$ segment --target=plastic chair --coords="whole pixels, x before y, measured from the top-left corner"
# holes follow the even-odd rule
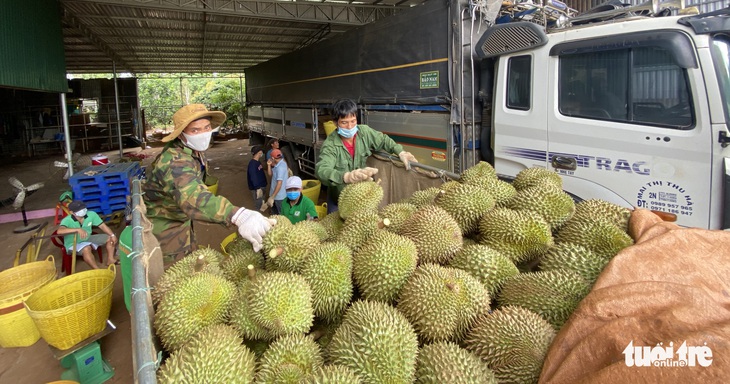
[[[63,235],[59,235],[56,229],[51,236],[51,242],[58,247],[61,248],[62,254],[62,272],[64,272],[68,275],[75,273],[75,263],[77,255],[75,248],[76,248],[76,240],[74,240],[73,246],[73,250],[70,255],[68,251],[65,247],[63,240]],[[99,246],[96,250],[97,251],[99,263],[103,263],[103,247]]]

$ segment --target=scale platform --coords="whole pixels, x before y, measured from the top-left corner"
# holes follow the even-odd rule
[[[60,360],[62,367],[67,369],[61,374],[61,379],[75,381],[81,384],[101,384],[108,380],[114,376],[114,368],[101,356],[99,340],[114,331],[116,327],[111,321],[107,320],[105,329],[98,333],[80,342],[68,349],[62,350],[49,346],[55,358]]]

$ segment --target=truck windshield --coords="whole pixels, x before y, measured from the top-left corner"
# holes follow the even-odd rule
[[[722,99],[725,111],[725,121],[729,128],[730,126],[730,43],[730,36],[726,35],[718,35],[713,38],[712,47],[712,55],[717,76]]]

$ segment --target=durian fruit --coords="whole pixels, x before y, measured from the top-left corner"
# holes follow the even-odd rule
[[[365,299],[391,303],[395,301],[402,287],[416,268],[418,260],[416,246],[410,239],[384,230],[378,230],[358,251],[353,258],[353,278],[359,290]]]
[[[328,214],[323,218],[322,218],[317,222],[324,227],[328,234],[327,238],[328,240],[335,239],[338,235],[344,224],[344,220],[339,216],[339,211],[335,211]]]
[[[340,318],[343,314],[351,299],[353,291],[352,272],[352,259],[351,250],[342,243],[333,242],[323,244],[312,252],[305,262],[300,273],[309,284],[312,291],[313,308],[315,316],[330,321]]]
[[[306,227],[312,232],[316,234],[320,242],[326,241],[330,237],[329,233],[325,227],[317,221],[311,220],[304,220],[295,224],[295,226]]]
[[[599,220],[571,220],[564,224],[555,235],[555,240],[558,242],[571,243],[583,246],[591,251],[596,255],[606,259],[610,259],[623,249],[633,244],[632,238],[625,232],[615,225],[607,221]]]
[[[438,187],[440,191],[447,191],[451,189],[452,188],[462,185],[459,181],[454,180],[450,180],[445,182]]]
[[[238,383],[242,384],[253,383],[255,372],[255,358],[254,353],[244,346],[241,339],[233,328],[223,324],[216,324],[205,327],[194,336],[177,351],[173,352],[165,361],[158,371],[157,376],[158,382],[162,384],[185,383]]]
[[[258,324],[269,330],[271,334],[275,336],[298,333],[304,333],[308,332],[313,322],[312,293],[309,285],[303,276],[294,273],[268,272],[255,277],[251,285],[248,296],[248,300],[251,318]]]
[[[275,384],[298,384],[313,372],[323,365],[323,360],[319,346],[309,337],[301,334],[282,336],[270,344],[268,349],[264,353],[259,362],[259,369],[256,378],[256,384],[262,384],[266,383]]]
[[[362,382],[358,375],[350,368],[340,365],[325,365],[316,370],[304,379],[301,383],[304,384],[361,384]]]
[[[519,191],[534,187],[539,187],[554,186],[561,190],[563,186],[561,177],[555,172],[544,168],[534,167],[524,169],[517,174],[512,184]]]
[[[440,384],[444,383],[455,384],[498,384],[493,372],[488,367],[486,363],[473,353],[461,348],[453,342],[437,342],[432,344],[424,345],[419,352],[416,370],[416,383],[423,384]]]
[[[430,187],[425,189],[414,192],[408,200],[407,202],[415,206],[420,209],[421,208],[430,205],[434,204],[434,199],[438,193],[439,193],[440,189],[435,187]]]
[[[510,259],[515,264],[535,259],[544,253],[554,242],[549,224],[538,214],[531,211],[517,211],[506,208],[495,208],[483,215],[479,222],[479,243],[491,247]]]
[[[151,292],[152,301],[156,305],[167,292],[172,288],[176,286],[183,280],[199,272],[204,272],[214,274],[221,274],[220,263],[224,256],[219,252],[207,247],[204,247],[192,252],[181,259],[168,268],[155,285]]]
[[[239,280],[238,289],[232,301],[230,312],[230,316],[229,323],[236,328],[241,336],[245,340],[271,340],[275,337],[267,329],[252,319],[251,314],[248,297],[253,281],[257,278],[256,271],[253,265],[249,265],[247,277]]]
[[[528,188],[521,190],[506,203],[506,207],[517,211],[524,210],[532,211],[541,215],[550,226],[553,231],[560,227],[573,215],[575,208],[575,204],[572,198],[561,189],[550,186],[537,186]]]
[[[456,183],[456,185],[446,190],[441,190],[434,200],[436,205],[443,209],[453,217],[460,227],[463,234],[468,234],[476,231],[480,217],[495,206],[495,201],[491,194],[485,190],[472,185]]]
[[[420,337],[426,342],[445,341],[460,341],[478,316],[489,309],[490,299],[488,293],[482,284],[468,273],[459,269],[449,268],[434,264],[424,264],[419,267],[403,287],[396,307],[409,320]]]
[[[287,226],[293,225],[289,219],[285,216],[276,214],[277,215],[271,215],[267,218],[276,220],[276,225]]]
[[[435,206],[429,206],[421,208],[403,223],[402,228],[399,234],[412,240],[416,246],[420,263],[447,263],[462,246],[462,234],[461,229],[456,221],[443,209]]]
[[[517,194],[517,191],[512,184],[496,178],[485,178],[477,185],[490,193],[494,198],[496,206],[501,207],[505,206],[512,197]]]
[[[249,271],[249,265],[251,265],[257,270],[263,270],[265,264],[263,255],[259,252],[254,252],[250,242],[238,236],[234,241],[231,242],[227,248],[228,256],[224,258],[220,265],[223,276],[229,280],[237,284],[241,281],[247,278]]]
[[[369,301],[355,301],[346,312],[342,323],[329,344],[327,353],[328,363],[350,367],[361,379],[364,384],[387,383],[391,384],[412,383],[414,379],[416,361],[418,350],[418,341],[415,331],[403,314],[394,308],[384,303]]]
[[[362,211],[346,220],[335,240],[346,245],[353,251],[357,251],[361,245],[365,244],[370,237],[374,234],[377,229],[384,227],[383,223],[376,211]]]
[[[520,272],[513,262],[499,252],[487,246],[478,244],[464,246],[448,264],[449,267],[461,269],[467,272],[481,282],[491,297],[493,297],[499,289],[505,279],[516,275]]]
[[[500,306],[519,306],[530,310],[544,317],[557,330],[561,328],[580,302],[591,291],[588,283],[576,273],[568,270],[552,270],[522,273],[506,279],[497,297],[498,302]]]
[[[573,218],[577,220],[585,220],[589,221],[598,220],[606,220],[616,225],[616,226],[624,231],[628,231],[628,225],[631,214],[631,210],[627,208],[609,202],[604,200],[596,199],[588,199],[580,202],[576,204]]]
[[[309,251],[319,246],[320,242],[319,237],[308,228],[304,226],[291,225],[279,226],[277,223],[263,238],[263,248],[267,257],[266,264],[266,270],[285,272],[296,272],[300,270]]]
[[[570,270],[577,273],[587,282],[592,285],[610,260],[606,258],[598,257],[589,250],[582,246],[570,243],[557,243],[551,247],[540,259],[539,266],[541,270]]]
[[[384,194],[383,188],[379,184],[379,182],[371,181],[365,181],[363,182],[349,184],[341,191],[338,200],[338,210],[340,213],[340,217],[346,220],[351,217],[361,212],[366,212],[377,211],[380,204],[383,198]]]
[[[415,205],[408,203],[392,203],[387,205],[380,210],[379,215],[385,225],[385,229],[394,233],[398,233],[400,230],[403,222],[407,219],[418,209]]]
[[[179,282],[176,286],[170,289],[157,305],[154,321],[156,333],[165,349],[171,352],[177,350],[189,339],[206,326],[226,322],[230,305],[236,289],[234,284],[221,276],[208,273],[200,272]]]
[[[524,308],[507,306],[479,318],[465,340],[466,349],[472,352],[485,361],[494,374],[500,384],[514,384],[537,383],[548,349],[553,340],[555,333],[551,325],[540,316]]]
[[[475,185],[479,184],[480,180],[488,178],[497,178],[496,172],[492,165],[485,161],[481,161],[473,166],[465,170],[460,176],[460,182],[468,184]]]

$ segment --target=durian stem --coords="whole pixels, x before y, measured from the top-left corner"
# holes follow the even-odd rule
[[[204,268],[207,263],[207,262],[205,259],[204,255],[199,255],[194,266],[194,271],[196,272],[200,272]]]
[[[249,280],[253,281],[252,282],[256,280],[256,271],[254,265],[250,264],[247,267],[248,271],[247,272]]]
[[[282,247],[276,247],[269,252],[269,258],[275,258],[279,256],[284,252],[284,248]]]
[[[312,331],[310,334],[311,338],[312,336],[313,341],[317,341],[320,338],[325,335],[325,332],[323,330],[319,329],[318,330]]]

